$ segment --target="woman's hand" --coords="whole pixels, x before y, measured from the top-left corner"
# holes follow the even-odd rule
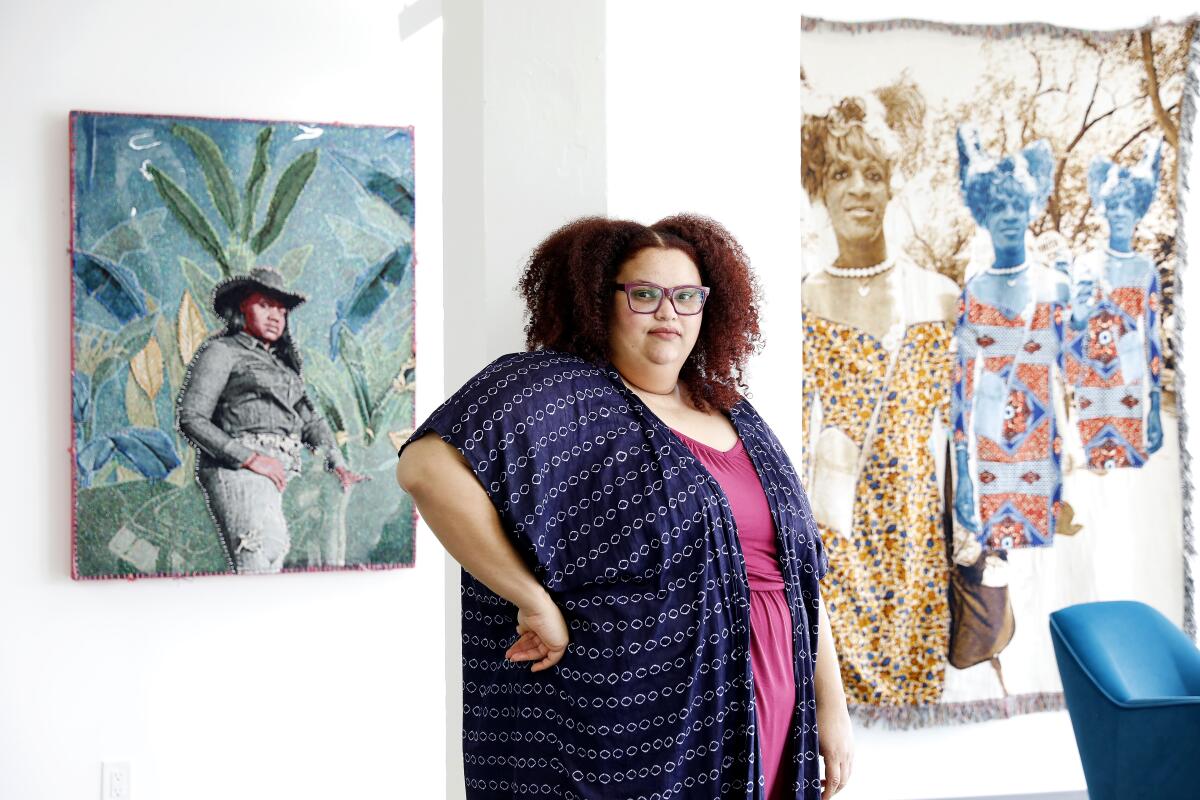
[[[960,472],[957,481],[954,506],[958,522],[966,529],[974,533],[978,533],[978,527],[974,521],[974,499],[972,482],[965,472]]]
[[[513,662],[534,661],[533,671],[544,670],[556,664],[565,653],[569,638],[566,624],[561,612],[547,591],[523,560],[502,524],[495,507],[462,455],[453,447],[431,433],[407,445],[397,464],[396,480],[412,497],[422,517],[450,554],[470,573],[492,591],[518,608],[518,638],[504,655]]]
[[[504,654],[507,659],[514,662],[536,661],[531,670],[537,672],[553,666],[564,656],[569,639],[568,628],[560,610],[547,593],[543,600],[532,606],[519,609],[517,618],[519,638]]]
[[[966,449],[956,449],[957,468],[954,507],[958,522],[964,528],[974,533],[978,533],[978,526],[974,520],[975,514],[973,485],[970,477],[968,455]]]
[[[1147,427],[1148,453],[1153,454],[1160,449],[1163,443],[1163,431],[1161,423],[1161,391],[1152,391],[1150,395],[1151,407],[1148,417]]]
[[[341,485],[342,491],[345,492],[353,485],[366,480],[370,480],[369,476],[353,472],[347,467],[336,467],[334,471]]]
[[[1074,301],[1071,305],[1070,327],[1074,330],[1081,331],[1087,327],[1087,318],[1094,309],[1095,305],[1095,284],[1093,279],[1087,277],[1076,282],[1075,295]]]
[[[828,800],[840,791],[848,782],[852,773],[854,745],[851,722],[844,699],[839,703],[823,703],[818,699],[816,715],[820,755],[824,763],[825,776],[823,785],[822,800]]]
[[[259,453],[255,453],[241,466],[270,479],[281,493],[285,490],[287,482],[286,470],[281,462],[273,457]]]
[[[817,654],[814,673],[818,746],[825,770],[822,800],[829,800],[848,783],[852,771],[854,747],[852,729],[834,643],[831,626],[825,605],[822,600],[819,608]]]

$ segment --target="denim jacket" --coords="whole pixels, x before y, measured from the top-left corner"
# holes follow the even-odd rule
[[[255,451],[236,439],[241,435],[267,433],[296,437],[325,456],[328,468],[344,467],[344,460],[332,431],[307,396],[301,377],[274,355],[268,344],[243,331],[236,334],[211,337],[193,357],[185,384],[178,397],[177,416],[179,429],[200,451],[199,467],[239,468]]]

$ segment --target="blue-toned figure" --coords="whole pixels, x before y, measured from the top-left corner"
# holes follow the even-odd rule
[[[1141,160],[1134,167],[1124,167],[1102,158],[1094,159],[1088,171],[1088,186],[1093,205],[1101,211],[1109,226],[1108,247],[1083,255],[1072,268],[1072,310],[1067,352],[1067,376],[1074,389],[1078,426],[1091,470],[1143,466],[1148,457],[1162,446],[1160,413],[1162,348],[1160,334],[1161,294],[1157,269],[1153,260],[1132,250],[1133,230],[1152,204],[1159,181],[1162,139],[1151,139]]]
[[[964,125],[958,132],[960,179],[964,199],[976,222],[989,231],[994,249],[993,265],[966,283],[961,297],[955,335],[957,350],[952,405],[956,467],[955,517],[957,522],[955,561],[972,564],[981,552],[1050,544],[1061,502],[1061,439],[1057,431],[1051,381],[1056,368],[1062,370],[1063,316],[1068,302],[1068,281],[1059,271],[1026,258],[1026,233],[1035,215],[1044,207],[1052,187],[1054,163],[1048,143],[1039,140],[1017,153],[997,159],[984,151],[975,128]]]

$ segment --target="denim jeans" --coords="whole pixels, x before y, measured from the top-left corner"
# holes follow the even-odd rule
[[[290,547],[290,537],[282,503],[283,496],[271,479],[245,468],[201,467],[197,472],[197,478],[206,496],[209,510],[223,539],[234,567],[238,573],[271,573],[280,571]],[[300,474],[300,453],[302,446],[299,439],[271,434],[248,434],[236,437],[238,441],[256,452],[273,457],[283,462],[289,481]]]

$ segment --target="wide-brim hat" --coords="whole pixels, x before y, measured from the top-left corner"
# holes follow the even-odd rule
[[[222,309],[236,305],[248,293],[258,291],[278,299],[289,311],[308,300],[308,296],[286,289],[282,274],[274,267],[258,266],[248,273],[231,277],[221,282],[214,287],[212,295],[212,307],[219,316],[223,316]]]

